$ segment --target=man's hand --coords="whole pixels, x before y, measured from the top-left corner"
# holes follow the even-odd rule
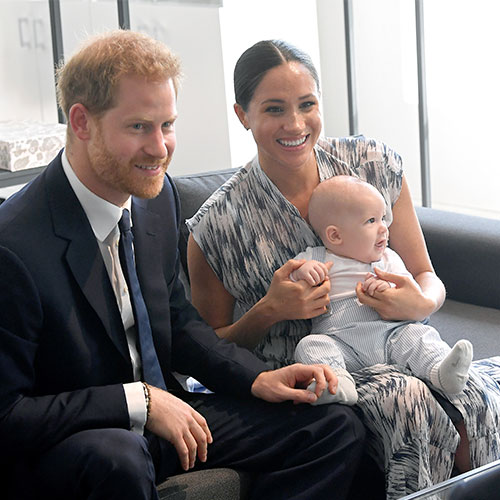
[[[193,467],[197,456],[203,463],[207,460],[207,445],[212,443],[212,436],[204,417],[183,401],[167,392],[154,387],[150,387],[150,414],[145,427],[150,431],[173,444],[177,451],[182,468],[186,471]]]
[[[337,387],[337,377],[331,368],[326,365],[306,365],[297,363],[276,370],[263,372],[259,374],[252,385],[251,391],[254,396],[270,402],[281,402],[289,400],[299,403],[314,403],[327,387],[331,394],[335,394]],[[314,379],[316,383],[315,393],[305,389]]]
[[[332,262],[324,263],[314,260],[308,260],[301,266],[293,271],[290,275],[291,279],[295,281],[304,280],[310,285],[313,286],[319,285],[321,283],[327,278],[328,272],[332,265]]]

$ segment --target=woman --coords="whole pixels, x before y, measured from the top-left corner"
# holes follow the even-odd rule
[[[302,263],[291,259],[305,247],[322,244],[307,222],[307,207],[312,191],[321,181],[334,175],[344,174],[356,176],[373,184],[383,194],[387,207],[387,220],[391,233],[391,247],[401,256],[420,288],[416,287],[409,278],[397,278],[382,272],[380,278],[397,282],[397,287],[372,297],[357,289],[359,301],[376,309],[385,320],[422,320],[441,307],[445,297],[444,286],[434,273],[403,173],[400,157],[384,144],[361,137],[338,139],[319,138],[322,124],[319,106],[319,80],[310,57],[283,41],[263,41],[254,45],[241,56],[235,68],[236,113],[244,127],[251,130],[258,149],[257,157],[239,171],[211,197],[188,223],[191,233],[188,249],[188,257],[193,303],[218,334],[252,350],[273,367],[292,363],[295,345],[310,329],[310,319],[325,312],[328,301],[329,282],[313,288],[303,282],[292,283],[287,276]],[[397,498],[449,478],[454,464],[462,471],[499,458],[498,417],[500,413],[500,396],[495,382],[484,373],[474,374],[463,393],[452,401],[456,408],[450,410],[456,427],[424,383],[390,366],[379,365],[357,372],[356,379],[359,395],[358,408],[367,427],[373,456],[381,463],[385,463],[387,498]]]

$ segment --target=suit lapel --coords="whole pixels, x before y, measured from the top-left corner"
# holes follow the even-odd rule
[[[116,301],[102,257],[94,234],[83,209],[72,189],[63,171],[60,160],[56,159],[55,164],[47,172],[47,186],[50,210],[56,235],[69,241],[65,258],[71,271],[82,292],[100,319],[106,332],[123,356],[130,361],[127,343],[120,315]]]

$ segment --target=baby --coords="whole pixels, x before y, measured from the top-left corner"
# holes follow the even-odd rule
[[[391,287],[390,283],[379,278],[373,272],[374,267],[395,274],[403,274],[412,278],[399,255],[387,247],[389,234],[385,218],[386,209],[384,198],[372,185],[352,176],[335,176],[319,185],[314,191],[309,204],[309,222],[321,239],[324,247],[309,247],[295,258],[308,260],[289,277],[294,281],[305,280],[312,285],[317,285],[329,277],[331,283],[329,311],[313,320],[312,333],[301,340],[295,350],[295,361],[303,363],[324,363],[330,365],[338,376],[338,390],[333,396],[326,390],[315,404],[337,402],[351,405],[357,402],[357,392],[350,372],[379,363],[390,363],[409,368],[414,375],[425,380],[446,395],[456,394],[462,391],[468,379],[468,373],[472,360],[472,344],[466,340],[459,340],[452,349],[441,338],[434,328],[420,322],[398,321],[384,321],[373,308],[359,303],[355,291],[356,284],[363,281],[363,290],[368,293],[381,292]],[[326,262],[334,262],[330,269]],[[314,391],[314,383],[308,388]]]

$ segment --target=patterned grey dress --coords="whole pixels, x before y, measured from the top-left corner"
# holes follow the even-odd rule
[[[241,316],[266,294],[275,270],[308,246],[318,246],[322,243],[293,204],[289,203],[262,170],[256,157],[232,177],[208,199],[187,225],[215,273],[235,300],[235,319]],[[370,451],[378,463],[385,465],[387,498],[392,500],[439,482],[450,477],[459,436],[451,420],[423,382],[407,373],[400,367],[377,365],[354,373],[359,395],[357,410],[368,431]],[[392,221],[392,207],[399,197],[403,175],[401,157],[382,143],[359,136],[339,139],[320,139],[315,149],[320,181],[342,174],[355,176],[372,184],[380,191],[386,202],[388,226]],[[498,433],[500,412],[500,363],[500,358],[475,366],[466,390],[452,401],[465,419],[470,442],[472,463],[474,467],[500,458],[500,437]],[[276,323],[256,348],[254,353],[274,368],[293,363],[294,350],[298,341],[310,332],[311,323],[308,319]]]

